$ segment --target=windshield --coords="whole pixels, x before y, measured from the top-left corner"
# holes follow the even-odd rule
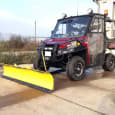
[[[58,21],[58,22],[52,34],[51,38],[68,38],[75,37],[79,37],[83,36],[86,32],[88,26],[89,20],[90,22],[90,17],[89,16],[85,16],[83,17],[78,17],[66,19]]]

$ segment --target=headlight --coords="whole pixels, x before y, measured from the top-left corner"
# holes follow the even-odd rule
[[[74,48],[78,46],[79,44],[78,43],[80,42],[75,41],[71,41],[73,42],[70,42],[59,45],[59,49],[66,48],[70,49],[68,48]]]
[[[77,47],[77,41],[72,41],[70,45],[69,43],[67,46],[68,49]]]
[[[74,48],[78,48],[76,47],[80,46],[80,42],[76,41],[71,41],[73,42],[69,42],[64,44],[59,45],[58,55],[66,54],[74,51]]]

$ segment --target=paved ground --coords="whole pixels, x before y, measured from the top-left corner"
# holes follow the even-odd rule
[[[0,79],[0,115],[12,115],[14,114],[19,115],[23,114],[24,115],[71,115],[115,115],[115,72],[109,73],[111,72],[103,72],[103,70],[94,70],[90,69],[86,71],[87,76],[84,80],[77,82],[73,82],[68,80],[65,73],[58,74],[54,76],[55,78],[55,91],[52,93],[48,94],[35,89],[30,88],[11,81],[1,78]]]

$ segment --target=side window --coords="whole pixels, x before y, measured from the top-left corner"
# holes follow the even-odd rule
[[[57,32],[55,33],[58,34],[65,34],[66,32],[66,24],[60,24]]]
[[[115,23],[113,22],[106,22],[106,34],[108,39],[115,39]]]
[[[94,18],[91,25],[91,32],[104,32],[104,20],[99,18]]]
[[[96,18],[94,19],[93,20],[91,26],[91,32],[98,32],[98,19]]]
[[[98,26],[99,32],[104,32],[104,20],[103,19],[99,19],[99,28]]]

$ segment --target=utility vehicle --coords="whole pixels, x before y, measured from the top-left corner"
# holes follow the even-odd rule
[[[67,76],[68,76],[70,80],[80,80],[84,78],[85,77],[84,73],[86,68],[98,66],[102,66],[102,68],[106,71],[113,71],[115,67],[115,55],[111,51],[115,50],[115,38],[113,39],[108,39],[107,35],[105,34],[107,33],[106,26],[107,23],[112,23],[115,21],[108,18],[107,15],[91,13],[90,14],[78,16],[67,17],[58,20],[56,25],[53,31],[52,32],[51,38],[46,40],[42,42],[42,44],[37,50],[38,54],[34,61],[34,65],[33,63],[35,69],[43,70],[45,69],[44,65],[48,70],[50,66],[51,67],[64,68],[67,72]]]

